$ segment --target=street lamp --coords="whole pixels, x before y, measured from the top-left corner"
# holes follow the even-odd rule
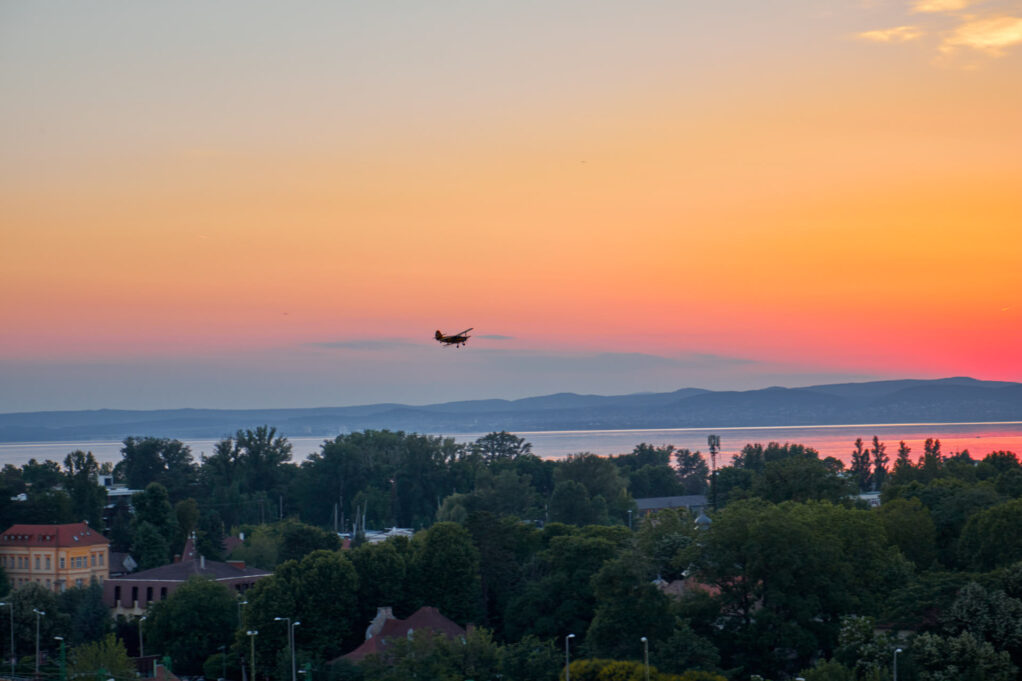
[[[569,646],[570,640],[575,637],[575,634],[571,633],[565,637],[565,681],[570,681],[570,650]]]
[[[242,623],[242,607],[248,604],[247,600],[241,599],[239,596],[238,607],[238,619],[237,624],[239,628]]]
[[[897,660],[898,654],[902,652],[902,648],[896,648],[893,655],[893,681],[897,681],[898,676],[897,669]]]
[[[289,645],[291,653],[292,681],[297,681],[296,676],[294,637],[294,627],[300,626],[300,621],[294,621],[293,624],[291,618],[287,617],[275,617],[273,621],[286,621],[288,628],[288,635]]]
[[[40,619],[40,617],[46,614],[45,611],[41,611],[33,607],[33,611],[36,615],[36,639],[35,662],[35,677],[38,678],[39,674],[39,664],[40,660],[39,649]]]
[[[640,639],[643,644],[644,654],[644,673],[645,681],[649,681],[649,668],[648,645],[648,639],[645,635]]]
[[[9,607],[10,611],[10,618],[11,624],[10,631],[11,675],[13,679],[15,673],[15,663],[16,659],[14,643],[14,611],[13,613],[14,606],[13,602],[0,602],[0,607],[5,606]]]
[[[258,635],[258,630],[247,630],[246,634],[250,637],[251,649],[251,664],[250,662],[252,678],[251,681],[256,681],[255,653],[254,642],[255,635]]]
[[[139,618],[138,625],[139,632],[140,654],[140,658],[144,658],[144,648],[143,629],[142,622],[146,620],[148,616],[144,615]]]
[[[60,681],[66,681],[66,666],[65,645],[64,638],[60,636],[54,636],[54,640],[60,641]]]

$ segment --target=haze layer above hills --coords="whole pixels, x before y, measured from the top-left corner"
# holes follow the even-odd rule
[[[118,440],[130,435],[186,439],[219,438],[243,429],[269,423],[284,435],[332,437],[340,433],[368,429],[386,429],[425,433],[478,433],[502,430],[517,431],[746,426],[782,426],[830,424],[1005,421],[1022,420],[1022,383],[983,381],[961,377],[932,380],[901,380],[738,391],[710,391],[688,387],[674,392],[605,396],[564,393],[513,400],[476,400],[417,406],[390,403],[350,407],[286,409],[227,410],[210,409],[62,411],[0,414],[0,442]]]

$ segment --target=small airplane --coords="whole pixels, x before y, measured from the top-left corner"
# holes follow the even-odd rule
[[[470,328],[457,334],[445,335],[438,329],[435,333],[435,339],[442,344],[446,346],[455,345],[453,346],[458,347],[465,344],[469,337],[468,332],[474,329]]]

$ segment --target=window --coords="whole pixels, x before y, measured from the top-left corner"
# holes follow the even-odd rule
[[[134,603],[138,601],[138,587],[133,585],[132,590],[131,597],[132,603]]]
[[[96,556],[97,555],[93,554],[91,556],[91,567],[96,567]]]
[[[121,597],[121,586],[114,586],[114,600],[115,604],[119,604]]]
[[[167,597],[167,587],[161,587],[160,592],[160,600],[165,600]]]
[[[64,569],[65,567],[65,559],[64,557],[60,557],[59,562],[60,569]]]
[[[51,557],[46,555],[45,560],[45,569],[50,571],[51,567]]]
[[[153,586],[148,586],[146,592],[146,602],[148,603],[152,601],[153,599]]]
[[[36,555],[35,560],[35,569],[38,570],[40,569],[40,557]]]
[[[100,566],[104,566],[104,554],[100,554],[99,557],[99,564]]]

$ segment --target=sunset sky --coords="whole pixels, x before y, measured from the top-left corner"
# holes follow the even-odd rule
[[[878,379],[961,376],[1022,382],[1022,2],[951,0],[810,0],[455,2],[74,2],[0,3],[0,412],[87,408],[290,407],[522,397],[563,391],[614,394],[694,387],[736,389]],[[466,348],[441,348],[432,333],[475,328]]]

